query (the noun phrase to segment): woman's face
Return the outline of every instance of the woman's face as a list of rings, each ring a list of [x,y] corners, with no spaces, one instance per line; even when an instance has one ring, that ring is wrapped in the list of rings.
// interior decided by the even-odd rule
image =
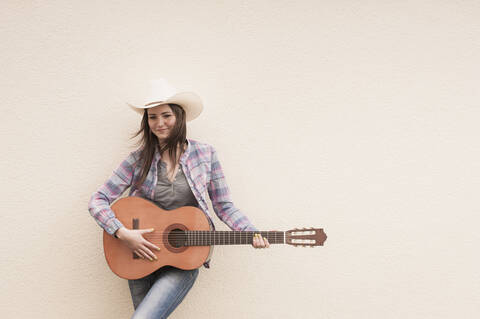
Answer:
[[[148,121],[149,126],[152,131],[157,137],[160,141],[164,140],[168,137],[176,122],[176,118],[169,105],[165,104],[147,109]]]

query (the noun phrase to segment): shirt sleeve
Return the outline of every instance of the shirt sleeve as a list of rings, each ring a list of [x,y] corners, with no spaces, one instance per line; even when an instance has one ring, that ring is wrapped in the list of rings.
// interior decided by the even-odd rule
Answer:
[[[136,159],[133,151],[119,166],[108,179],[97,191],[92,194],[88,205],[88,209],[91,215],[100,226],[108,233],[112,235],[120,228],[124,226],[116,217],[114,212],[110,207],[113,201],[123,194],[126,189],[131,186],[133,178],[134,170]]]
[[[239,209],[235,207],[230,197],[230,192],[220,163],[217,156],[216,150],[212,147],[211,160],[211,173],[210,180],[208,184],[208,191],[210,199],[211,199],[213,208],[217,216],[231,229],[237,231],[258,231],[255,227],[243,213]]]

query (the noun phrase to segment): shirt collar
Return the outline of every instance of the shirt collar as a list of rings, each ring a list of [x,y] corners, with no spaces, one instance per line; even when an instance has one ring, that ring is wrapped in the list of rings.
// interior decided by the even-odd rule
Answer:
[[[187,142],[187,148],[180,158],[180,163],[185,164],[187,158],[192,148],[191,141],[191,140],[187,138],[186,140]],[[155,149],[154,159],[154,163],[158,163],[159,159],[160,160],[161,157],[160,154],[158,145]]]

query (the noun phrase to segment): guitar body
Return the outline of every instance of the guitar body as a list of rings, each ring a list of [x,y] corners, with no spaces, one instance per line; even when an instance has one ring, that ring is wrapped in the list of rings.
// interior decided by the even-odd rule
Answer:
[[[195,207],[187,206],[168,211],[160,208],[151,201],[138,197],[126,197],[115,202],[111,207],[117,217],[126,228],[133,229],[155,229],[150,233],[143,234],[144,238],[159,247],[161,251],[153,251],[159,260],[151,261],[137,257],[121,240],[110,235],[104,231],[103,238],[104,251],[107,262],[112,271],[121,278],[130,279],[137,279],[148,275],[160,268],[168,265],[187,270],[198,268],[209,259],[214,246],[189,246],[179,245],[175,242],[179,236],[178,230],[185,231],[189,230],[204,231],[212,231],[209,222],[203,211]]]

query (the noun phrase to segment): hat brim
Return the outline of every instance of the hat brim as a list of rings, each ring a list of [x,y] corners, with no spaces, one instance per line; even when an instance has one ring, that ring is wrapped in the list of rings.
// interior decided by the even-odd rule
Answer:
[[[201,113],[203,109],[203,104],[200,98],[196,93],[192,92],[180,92],[169,98],[165,101],[152,101],[145,104],[149,105],[142,105],[130,103],[127,102],[127,105],[131,107],[133,110],[142,115],[144,114],[144,110],[150,108],[166,104],[177,104],[181,106],[184,110],[186,114],[186,121],[190,121],[198,117]]]

